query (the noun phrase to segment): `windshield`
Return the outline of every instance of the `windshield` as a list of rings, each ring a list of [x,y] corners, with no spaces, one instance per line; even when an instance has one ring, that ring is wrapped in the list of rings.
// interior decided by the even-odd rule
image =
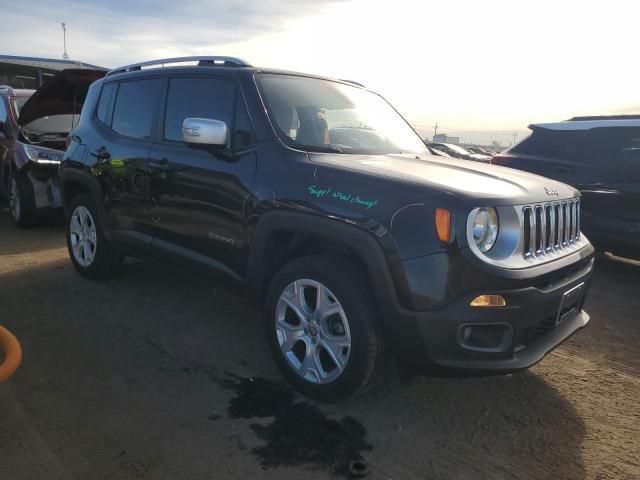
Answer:
[[[326,151],[359,154],[383,154],[396,153],[429,154],[424,143],[398,113],[380,96],[363,89],[332,81],[291,75],[262,74],[257,77],[266,101],[271,119],[288,141],[303,150]]]
[[[17,119],[23,106],[29,98],[28,96],[22,96],[18,97],[14,97],[13,100],[13,106],[16,116]]]

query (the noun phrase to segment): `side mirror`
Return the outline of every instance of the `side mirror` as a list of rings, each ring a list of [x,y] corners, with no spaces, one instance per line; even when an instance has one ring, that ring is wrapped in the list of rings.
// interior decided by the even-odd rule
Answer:
[[[200,146],[218,149],[224,149],[228,144],[229,134],[229,130],[225,122],[217,120],[200,118],[187,118],[183,120],[182,135],[183,141],[187,144],[196,147]]]

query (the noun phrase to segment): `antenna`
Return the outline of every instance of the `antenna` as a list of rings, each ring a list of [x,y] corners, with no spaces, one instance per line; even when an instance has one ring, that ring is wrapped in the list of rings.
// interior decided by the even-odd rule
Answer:
[[[66,50],[66,23],[64,22],[62,22],[61,27],[62,25],[63,32],[63,36],[64,52],[62,58],[66,60],[69,58],[69,57]]]

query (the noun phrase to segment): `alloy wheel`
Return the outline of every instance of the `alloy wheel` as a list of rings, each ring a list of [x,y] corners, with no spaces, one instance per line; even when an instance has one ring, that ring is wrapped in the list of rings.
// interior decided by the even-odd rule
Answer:
[[[9,199],[9,208],[11,214],[15,220],[19,220],[21,213],[21,200],[18,185],[15,178],[11,178],[10,182]]]
[[[76,261],[83,267],[89,267],[93,262],[95,258],[97,245],[97,232],[94,220],[89,210],[83,206],[78,206],[73,212],[70,219],[70,227],[69,232],[73,255]]]
[[[312,383],[325,384],[334,381],[344,372],[349,359],[351,348],[351,337],[348,320],[345,311],[335,295],[322,283],[309,279],[300,279],[289,284],[280,295],[276,309],[275,324],[278,342],[281,352],[289,365],[299,376]]]

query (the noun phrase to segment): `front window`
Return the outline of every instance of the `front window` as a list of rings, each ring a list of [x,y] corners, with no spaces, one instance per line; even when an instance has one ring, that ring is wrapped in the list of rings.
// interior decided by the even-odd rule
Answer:
[[[300,149],[315,151],[332,151],[341,153],[364,154],[388,154],[395,153],[428,154],[424,143],[398,113],[381,97],[366,90],[345,84],[321,79],[290,75],[268,74],[259,74],[257,78],[267,104],[270,117],[287,142]]]

